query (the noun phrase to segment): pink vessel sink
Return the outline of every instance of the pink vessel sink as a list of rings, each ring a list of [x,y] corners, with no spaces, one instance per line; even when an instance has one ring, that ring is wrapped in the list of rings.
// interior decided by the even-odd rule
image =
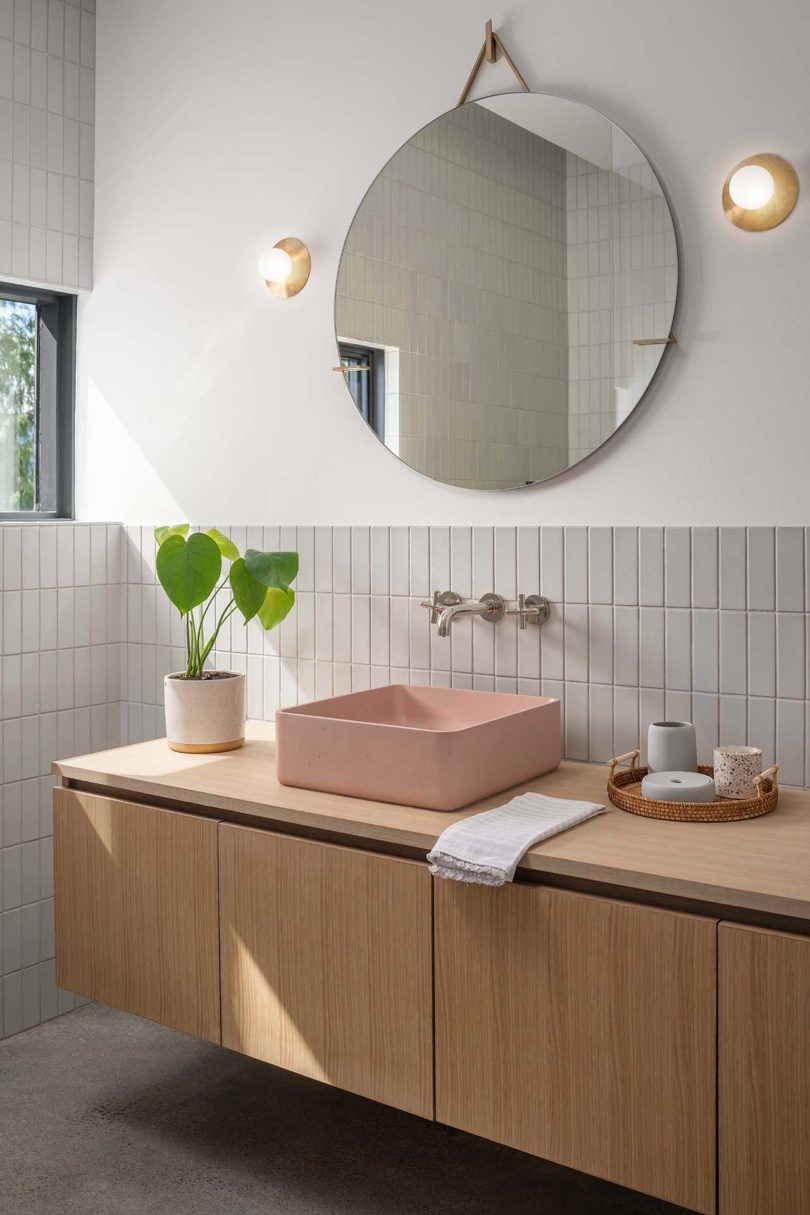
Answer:
[[[276,713],[278,780],[287,785],[438,810],[454,810],[558,767],[561,755],[559,700],[511,694],[401,685],[392,685],[280,710]]]

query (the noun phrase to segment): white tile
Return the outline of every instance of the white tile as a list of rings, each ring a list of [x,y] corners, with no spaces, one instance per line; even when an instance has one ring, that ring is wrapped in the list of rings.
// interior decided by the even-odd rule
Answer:
[[[776,618],[777,640],[777,693],[781,698],[803,699],[805,695],[805,618],[803,614],[791,612],[778,613]]]
[[[308,593],[297,594],[295,615],[297,628],[297,656],[301,659],[309,660],[315,658],[315,595]]]
[[[333,652],[335,662],[347,663],[351,662],[351,597],[343,595],[335,595],[333,599]]]
[[[779,765],[779,782],[796,786],[804,786],[805,756],[805,705],[802,701],[792,700],[777,700],[776,705],[776,761]]]
[[[726,695],[721,695],[719,699],[720,703],[720,716],[719,745],[746,745],[747,733],[747,700],[744,696]]]
[[[588,724],[589,716],[589,706],[588,687],[586,683],[567,683],[565,691],[564,740],[564,752],[566,758],[574,760],[587,760],[589,756]]]
[[[371,592],[375,595],[388,595],[390,587],[389,578],[390,550],[389,528],[376,526],[371,528]]]
[[[748,698],[748,730],[747,745],[761,748],[763,753],[763,767],[769,767],[775,762],[775,700],[753,696]]]
[[[751,611],[773,611],[775,607],[775,542],[774,529],[769,527],[753,527],[748,529],[748,606]]]
[[[588,603],[588,568],[587,527],[565,527],[564,532],[565,588],[565,603]]]
[[[518,596],[517,575],[517,534],[515,528],[507,527],[496,527],[494,537],[494,590],[508,601],[514,601]]]
[[[716,608],[718,604],[718,533],[716,528],[699,527],[692,529],[692,605],[697,608]]]
[[[750,696],[775,696],[776,690],[775,615],[769,612],[750,612],[748,619],[748,691]]]
[[[320,592],[332,592],[332,529],[328,527],[316,527],[314,536],[315,578],[315,591]]]
[[[375,666],[388,667],[390,656],[389,600],[387,596],[372,596],[370,603],[371,610],[370,627],[370,660]]]
[[[22,551],[21,528],[16,526],[3,525],[3,559],[2,564],[3,580],[2,585],[4,591],[20,590],[22,583]]]
[[[691,579],[690,575],[691,555],[691,540],[689,528],[668,526],[665,530],[665,584],[666,606],[671,607],[689,607],[691,599]]]
[[[613,727],[614,731],[614,754],[621,755],[636,749],[639,745],[639,690],[635,687],[614,687]]]
[[[593,762],[604,763],[615,754],[613,732],[613,714],[614,710],[613,699],[614,689],[609,685],[592,684],[589,689],[589,759]]]
[[[587,604],[566,604],[564,611],[564,627],[565,681],[573,680],[579,682],[587,682],[589,671],[589,621]]]
[[[315,562],[314,539],[315,528],[311,527],[297,527],[296,532],[297,550],[299,554],[299,572],[296,581],[296,589],[301,592],[312,592],[315,588]],[[254,544],[248,536],[248,547],[259,547],[259,541],[258,536]]]
[[[776,606],[779,611],[803,612],[805,607],[804,538],[804,529],[800,527],[778,527],[776,531]]]
[[[670,608],[667,612],[665,647],[667,654],[667,666],[665,672],[667,687],[679,691],[689,691],[692,685],[691,638],[691,612]]]
[[[422,607],[420,599],[409,599],[409,615],[410,619],[409,638],[410,663],[412,668],[422,670],[427,670],[429,666],[430,640],[430,613]]]
[[[719,685],[719,623],[717,611],[697,610],[692,613],[692,652],[693,686],[696,692],[717,692]]]
[[[637,686],[639,679],[639,608],[632,606],[617,606],[614,610],[614,680],[617,685]]]
[[[639,532],[639,603],[646,606],[662,606],[664,601],[664,566],[663,529],[658,527],[642,527]]]
[[[747,688],[747,629],[748,619],[746,613],[737,611],[721,611],[719,615],[720,625],[720,692],[745,695]]]
[[[390,527],[390,564],[391,594],[397,596],[407,596],[409,592],[409,529],[405,527]]]
[[[410,667],[410,623],[409,600],[403,597],[392,597],[390,601],[390,666],[404,669]]]
[[[39,533],[39,559],[40,563],[39,580],[39,585],[44,588],[51,588],[57,586],[57,559],[56,554],[57,530],[56,526],[45,526],[38,529]]]
[[[660,608],[642,607],[639,612],[639,679],[642,687],[661,688],[664,684],[664,611]]]
[[[690,721],[692,717],[692,696],[691,692],[680,690],[671,690],[667,689],[665,693],[665,703],[666,719],[671,720]]]
[[[336,594],[349,594],[351,590],[351,532],[349,527],[336,527],[332,529],[333,543],[333,589]]]
[[[541,532],[541,579],[540,592],[553,603],[562,603],[564,596],[564,548],[563,529],[559,527],[542,527]]]
[[[639,748],[641,752],[640,760],[642,765],[646,765],[647,755],[647,746],[649,725],[657,721],[664,720],[666,712],[665,695],[662,690],[641,688],[639,692]]]
[[[589,608],[589,677],[591,684],[613,684],[614,674],[613,633],[613,608],[606,605],[594,605]]]
[[[451,588],[450,527],[430,527],[430,569],[429,582],[431,595],[436,591],[442,592]]]
[[[450,588],[464,598],[470,598],[472,594],[472,530],[468,527],[451,527],[451,563]]]
[[[613,529],[614,541],[614,600],[617,605],[636,605],[638,601],[638,530],[633,527],[618,527]]]
[[[564,647],[565,619],[564,614],[565,610],[561,603],[552,604],[551,613],[549,619],[540,629],[541,675],[542,681],[561,681],[565,678],[564,663]]]
[[[371,587],[370,551],[370,540],[369,527],[351,527],[351,579],[352,593],[356,595],[369,595]]]
[[[608,527],[589,527],[588,532],[589,589],[589,602],[599,604],[610,604],[613,600],[613,572],[612,529]]]
[[[692,708],[691,719],[695,725],[699,764],[712,765],[714,749],[718,744],[719,730],[719,697],[715,694],[695,692],[692,697]]]
[[[494,581],[494,533],[492,528],[474,527],[472,531],[472,596],[478,598],[495,590]]]
[[[21,585],[23,589],[36,589],[39,585],[39,528],[32,526],[21,529]]]
[[[429,529],[425,527],[411,527],[409,533],[409,581],[410,595],[428,597],[430,593],[429,546]]]

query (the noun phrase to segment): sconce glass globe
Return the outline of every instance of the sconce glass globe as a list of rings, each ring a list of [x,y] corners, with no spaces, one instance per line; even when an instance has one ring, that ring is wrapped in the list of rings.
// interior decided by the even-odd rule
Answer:
[[[755,210],[767,204],[773,196],[775,184],[772,174],[763,166],[755,164],[748,164],[737,170],[730,179],[728,188],[732,201],[738,206],[746,210]]]
[[[293,262],[289,253],[282,248],[274,247],[266,252],[259,258],[258,266],[263,278],[269,283],[284,283],[290,276],[293,266]]]

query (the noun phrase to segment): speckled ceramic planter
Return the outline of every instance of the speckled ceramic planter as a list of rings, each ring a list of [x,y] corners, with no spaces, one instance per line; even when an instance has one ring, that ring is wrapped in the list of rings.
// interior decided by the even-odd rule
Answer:
[[[739,745],[730,745],[714,749],[714,773],[717,795],[728,799],[745,800],[755,798],[758,791],[753,779],[763,771],[763,754],[761,748]]]
[[[212,672],[213,677],[200,680],[182,678],[182,673],[172,673],[164,677],[164,690],[167,740],[171,750],[189,753],[213,753],[233,750],[242,746],[245,738],[245,675],[240,673]]]

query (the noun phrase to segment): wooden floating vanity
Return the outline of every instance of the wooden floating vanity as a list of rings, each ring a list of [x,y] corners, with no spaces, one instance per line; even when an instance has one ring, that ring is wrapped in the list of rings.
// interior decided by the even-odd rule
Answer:
[[[531,850],[514,885],[493,890],[431,879],[423,857],[447,823],[506,800],[505,794],[451,815],[294,789],[276,782],[271,726],[252,723],[244,750],[221,756],[177,755],[161,740],[59,762],[54,814],[57,978],[60,986],[333,1085],[605,1178],[709,1215],[808,1215],[810,1201],[810,794],[783,791],[775,814],[733,824],[675,824],[638,818],[614,809]],[[553,795],[605,800],[605,769],[565,762],[559,770],[525,785]]]

